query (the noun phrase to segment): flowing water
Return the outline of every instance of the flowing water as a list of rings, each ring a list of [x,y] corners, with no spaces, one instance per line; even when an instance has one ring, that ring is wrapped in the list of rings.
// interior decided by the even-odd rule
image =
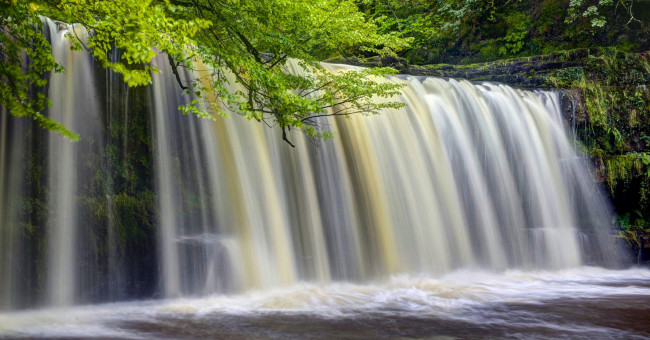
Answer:
[[[526,91],[499,84],[476,84],[461,80],[402,76],[384,80],[405,84],[399,99],[408,106],[370,117],[322,118],[314,123],[334,131],[335,139],[323,143],[293,132],[289,137],[297,148],[283,142],[279,131],[236,116],[211,121],[181,114],[177,107],[191,100],[182,94],[163,54],[152,62],[161,69],[144,93],[126,89],[118,77],[95,66],[88,53],[70,51],[66,34],[85,35],[84,29],[44,20],[56,60],[65,65],[66,74],[51,75],[47,92],[53,103],[48,114],[81,134],[81,141],[73,143],[1,113],[0,140],[0,311],[0,337],[123,338],[284,338],[477,336],[510,337],[603,337],[628,338],[649,336],[650,274],[647,270],[614,270],[586,266],[615,267],[623,263],[610,235],[611,210],[583,158],[577,155],[571,131],[565,125],[558,91]],[[351,66],[324,65],[331,72],[346,72]],[[181,72],[183,83],[206,74]],[[129,177],[136,172],[153,175],[138,182]],[[152,197],[154,217],[146,217],[148,197]],[[287,72],[302,72],[296,64],[288,62]]]
[[[284,286],[305,280],[319,282],[334,280],[364,281],[406,273],[440,275],[458,268],[487,268],[497,270],[509,268],[570,268],[588,263],[611,263],[607,232],[610,218],[608,207],[581,160],[574,151],[562,122],[558,93],[520,91],[503,85],[470,83],[465,81],[409,77],[391,80],[406,84],[401,100],[408,104],[407,108],[373,117],[329,118],[317,123],[336,131],[336,140],[315,144],[300,134],[291,135],[297,146],[294,150],[278,139],[279,131],[234,118],[209,122],[193,117],[178,116],[175,109],[188,100],[177,93],[173,75],[163,57],[156,61],[161,69],[153,83],[154,129],[161,232],[160,239],[166,297]],[[332,73],[342,67],[331,65]]]
[[[497,274],[480,271],[457,271],[435,279],[422,277],[398,276],[386,282],[360,285],[350,283],[312,284],[305,283],[281,289],[254,291],[232,296],[218,295],[200,298],[84,306],[66,309],[48,309],[0,315],[0,338],[125,339],[286,339],[294,338],[327,339],[425,338],[430,339],[510,339],[532,338],[541,339],[647,339],[650,335],[650,270],[613,271],[590,267],[558,271],[509,271]]]

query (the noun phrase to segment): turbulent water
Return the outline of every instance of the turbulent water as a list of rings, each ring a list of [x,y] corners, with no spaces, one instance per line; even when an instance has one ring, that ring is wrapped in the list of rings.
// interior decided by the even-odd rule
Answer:
[[[543,272],[508,271],[500,274],[477,271],[457,271],[436,279],[408,276],[399,276],[383,283],[361,285],[346,283],[320,285],[305,283],[282,289],[255,291],[233,296],[216,295],[202,298],[86,306],[67,309],[51,309],[0,315],[0,338],[161,339],[278,339],[299,338],[322,339],[342,338],[359,339],[406,337],[412,338],[461,339],[489,338],[586,339],[647,339],[650,335],[650,270],[611,271],[595,268],[584,267],[570,270]]]
[[[84,29],[59,25],[45,18],[46,33],[52,42],[54,58],[66,67],[66,74],[51,75],[47,94],[54,104],[47,113],[81,134],[81,142],[72,143],[0,112],[0,310],[13,311],[0,315],[0,337],[179,338],[231,336],[236,338],[448,336],[467,337],[477,333],[497,337],[647,337],[650,272],[641,270],[616,271],[585,266],[621,264],[609,233],[611,212],[584,159],[576,153],[570,130],[565,126],[558,91],[523,91],[499,84],[476,84],[461,80],[402,76],[384,80],[406,85],[398,99],[408,106],[370,117],[322,118],[316,123],[335,132],[335,139],[323,143],[292,132],[293,149],[281,139],[280,131],[236,117],[211,121],[180,114],[177,106],[187,103],[163,54],[153,60],[160,69],[151,86],[141,91],[127,89],[115,74],[100,70],[86,52],[71,52],[66,34],[85,35]],[[137,188],[123,188],[136,170],[153,175]],[[324,65],[332,72],[349,71],[350,66]],[[155,217],[145,216],[148,199],[153,201]],[[206,74],[183,72],[183,82]],[[290,61],[287,72],[303,72]],[[164,298],[135,303],[113,301]]]

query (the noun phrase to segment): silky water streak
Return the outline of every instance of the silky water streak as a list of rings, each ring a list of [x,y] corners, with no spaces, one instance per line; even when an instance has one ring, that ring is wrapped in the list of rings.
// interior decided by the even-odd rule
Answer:
[[[584,265],[612,263],[608,232],[611,214],[607,203],[591,176],[584,158],[577,156],[562,118],[558,91],[526,91],[491,83],[476,84],[463,80],[415,77],[394,77],[388,80],[405,84],[400,100],[408,105],[402,109],[386,111],[376,116],[330,117],[318,119],[318,125],[335,131],[334,140],[316,142],[296,132],[290,135],[296,149],[283,142],[278,129],[267,128],[236,116],[212,121],[181,115],[177,108],[189,100],[179,94],[175,77],[162,55],[153,62],[161,69],[154,77],[152,91],[155,170],[160,214],[158,218],[163,288],[167,297],[241,291],[252,288],[268,288],[291,285],[301,281],[324,282],[342,280],[360,282],[402,274],[442,275],[459,268],[504,269],[561,269]],[[347,69],[351,66],[325,65],[332,73]],[[296,72],[297,66],[289,62],[286,69]],[[184,82],[196,76],[185,72]]]

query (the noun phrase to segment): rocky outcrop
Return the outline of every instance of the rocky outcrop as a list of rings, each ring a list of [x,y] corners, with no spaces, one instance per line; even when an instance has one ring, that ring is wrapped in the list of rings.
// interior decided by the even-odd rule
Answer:
[[[650,52],[640,53],[626,53],[613,50],[605,51],[601,49],[579,49],[562,52],[558,52],[539,56],[501,60],[483,63],[464,65],[443,64],[427,65],[409,65],[405,59],[393,57],[377,57],[364,59],[358,58],[337,58],[326,61],[332,63],[340,63],[365,67],[392,67],[398,70],[399,74],[406,74],[420,76],[431,76],[449,78],[461,78],[473,81],[485,81],[500,82],[513,86],[525,88],[564,88],[568,85],[567,80],[578,77],[583,74],[605,81],[607,85],[642,85],[650,83],[650,70],[647,63],[650,59]],[[624,61],[626,67],[625,73],[617,76],[608,73],[613,60]],[[553,78],[564,82],[559,84],[553,82]]]

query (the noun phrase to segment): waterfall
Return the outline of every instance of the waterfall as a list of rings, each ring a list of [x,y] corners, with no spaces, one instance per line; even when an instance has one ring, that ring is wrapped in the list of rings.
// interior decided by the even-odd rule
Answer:
[[[398,274],[440,276],[465,267],[499,271],[509,269],[558,269],[613,262],[608,232],[611,216],[607,200],[589,173],[589,165],[575,152],[573,137],[563,121],[559,93],[552,91],[528,91],[491,83],[473,83],[463,80],[402,76],[384,80],[405,85],[399,98],[407,107],[373,116],[320,117],[316,124],[334,131],[335,139],[319,142],[294,131],[289,136],[296,148],[282,141],[280,131],[236,116],[211,121],[181,114],[177,107],[191,100],[182,94],[164,55],[152,62],[161,69],[147,89],[126,89],[112,72],[101,71],[86,52],[71,52],[65,34],[85,35],[80,27],[61,28],[46,18],[55,59],[66,67],[66,73],[50,75],[48,94],[54,104],[47,113],[81,135],[80,142],[71,142],[10,116],[3,108],[0,117],[0,310],[47,305],[57,306],[148,297],[200,296],[293,285],[305,281],[323,283],[338,281],[365,282],[383,280]],[[325,65],[330,72],[351,69],[351,65]],[[206,75],[182,71],[182,81]],[[289,61],[286,71],[295,73],[299,67]],[[136,181],[132,174],[145,174]]]
[[[291,134],[296,150],[281,141],[278,131],[234,117],[213,122],[193,117],[181,117],[176,107],[191,100],[178,94],[173,74],[163,58],[155,61],[162,71],[153,78],[155,155],[160,214],[160,247],[166,296],[201,294],[293,284],[300,281],[371,280],[403,273],[440,275],[458,268],[524,269],[577,267],[585,264],[586,259],[604,261],[609,217],[608,207],[582,159],[576,153],[560,109],[560,94],[552,91],[525,91],[498,84],[473,84],[464,80],[404,77],[389,80],[405,84],[401,99],[408,106],[372,117],[322,118],[317,124],[333,129],[336,139],[319,143],[299,134]],[[594,246],[586,250],[581,240],[585,235]],[[332,73],[350,66],[326,65]],[[213,273],[218,273],[220,285],[214,285]]]
[[[26,151],[24,133],[26,129],[23,122],[10,119],[4,107],[0,107],[0,196],[1,200],[0,209],[0,255],[0,309],[7,309],[19,303],[19,297],[16,293],[20,291],[20,287],[18,279],[22,273],[21,269],[24,264],[24,251],[21,236],[19,220],[19,201],[11,198],[13,196],[22,196],[26,190],[20,179],[22,171],[21,165],[26,161]]]
[[[89,153],[98,154],[97,144],[102,143],[102,137],[99,119],[99,105],[94,86],[88,86],[83,84],[94,84],[93,60],[86,53],[76,53],[70,50],[70,42],[66,35],[71,33],[84,38],[87,32],[80,26],[72,26],[68,29],[58,30],[55,23],[48,21],[54,58],[66,69],[65,73],[51,75],[48,95],[53,104],[50,110],[50,116],[71,129],[79,132],[84,139],[78,143],[72,143],[56,134],[50,134],[49,139],[48,167],[49,209],[48,244],[49,262],[47,265],[48,279],[47,296],[51,305],[68,305],[75,302],[76,285],[84,281],[83,277],[77,279],[77,275],[83,275],[77,268],[79,252],[77,239],[82,232],[78,198],[81,187],[91,179],[85,169],[81,155]]]

